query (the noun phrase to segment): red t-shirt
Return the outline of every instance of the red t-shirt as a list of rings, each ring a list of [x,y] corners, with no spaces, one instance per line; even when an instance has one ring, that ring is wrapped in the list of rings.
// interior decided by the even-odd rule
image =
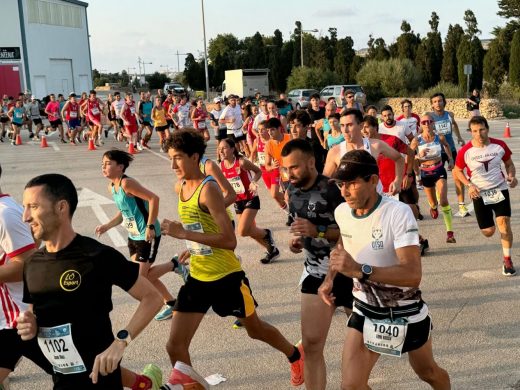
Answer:
[[[234,164],[230,168],[226,168],[225,161],[221,161],[220,167],[224,175],[231,185],[237,194],[236,201],[246,200],[250,200],[255,196],[249,189],[251,178],[249,172],[240,168],[240,159],[235,159]]]
[[[381,182],[383,186],[383,192],[389,192],[389,185],[394,181],[395,177],[395,161],[381,154],[378,157],[377,162],[379,169],[379,174]],[[399,138],[395,136],[386,134],[380,134],[380,140],[381,140],[388,144],[388,145],[402,154],[407,154],[408,146]]]

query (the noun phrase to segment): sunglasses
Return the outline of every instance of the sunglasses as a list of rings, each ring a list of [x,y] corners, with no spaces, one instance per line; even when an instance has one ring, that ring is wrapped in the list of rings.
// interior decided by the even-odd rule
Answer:
[[[361,178],[364,180],[362,181],[360,180],[347,181],[335,180],[335,183],[339,190],[341,191],[343,187],[346,187],[348,191],[357,189],[361,186],[362,182],[366,182],[373,175],[367,175]]]
[[[434,120],[424,120],[420,121],[420,124],[423,125],[429,125],[435,122],[432,121]]]
[[[348,99],[351,99],[355,97],[352,95],[347,96]]]

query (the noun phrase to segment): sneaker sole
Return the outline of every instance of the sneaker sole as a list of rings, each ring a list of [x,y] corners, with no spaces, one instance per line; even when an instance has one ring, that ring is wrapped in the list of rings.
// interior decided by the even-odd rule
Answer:
[[[262,259],[259,261],[263,264],[268,264],[272,263],[272,262],[280,257],[280,253],[270,259],[269,261],[265,261]]]
[[[506,276],[507,277],[511,277],[516,276],[516,270],[515,273],[507,273],[503,271],[502,270],[502,275]]]

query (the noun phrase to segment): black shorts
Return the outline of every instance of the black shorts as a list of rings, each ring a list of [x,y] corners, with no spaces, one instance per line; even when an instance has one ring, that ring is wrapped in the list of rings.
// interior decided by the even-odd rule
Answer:
[[[406,204],[417,204],[419,199],[419,196],[416,185],[415,174],[412,178],[412,182],[409,188],[405,190],[403,188],[399,194],[399,201]]]
[[[227,138],[227,128],[219,128],[218,131],[217,140],[219,141],[223,139]]]
[[[493,215],[494,212],[495,217],[511,217],[511,206],[509,194],[509,190],[502,190],[502,195],[503,193],[505,199],[499,203],[493,204],[485,205],[482,198],[473,199],[474,210],[477,221],[480,229],[484,229],[495,226]]]
[[[175,125],[173,120],[171,119],[166,119],[167,124],[167,128],[175,128]]]
[[[256,196],[251,199],[240,200],[235,202],[234,206],[236,215],[237,214],[242,214],[245,209],[250,209],[259,210],[260,208],[260,200],[258,196]]]
[[[353,297],[352,293],[353,285],[353,280],[339,272],[334,279],[333,284],[332,293],[335,298],[334,304],[338,307],[343,306],[352,309],[353,305]],[[301,292],[304,294],[310,294],[317,295],[319,287],[320,287],[324,279],[309,274],[303,281],[301,287]]]
[[[136,240],[128,239],[128,248],[130,253],[130,257],[133,257],[135,254],[135,261],[140,262],[153,264],[155,261],[157,255],[158,249],[161,239],[161,234],[153,239],[153,248],[151,243],[144,240]]]
[[[116,120],[115,116],[112,114],[111,110],[109,110],[107,116],[109,121],[111,121],[111,122]]]
[[[237,143],[241,141],[245,141],[246,139],[246,134],[239,136],[238,137],[233,134],[227,134],[227,138],[228,138],[232,139],[235,143]]]
[[[151,123],[148,121],[143,121],[142,124],[142,126],[148,127],[152,127]]]
[[[0,123],[5,123],[9,122],[9,118],[7,117],[0,117]]]
[[[49,121],[51,128],[55,129],[59,127],[59,125],[62,125],[62,123],[61,119],[58,119],[54,121]]]
[[[185,312],[206,313],[211,306],[212,310],[221,317],[230,316],[234,316],[240,318],[246,318],[253,314],[257,305],[252,293],[248,280],[243,271],[239,271],[228,275],[218,280],[210,282],[206,282],[200,281],[189,276],[185,284],[180,288],[174,308],[174,311]]]
[[[431,188],[435,187],[436,182],[440,179],[447,179],[447,173],[445,168],[441,165],[440,167],[435,169],[431,171],[424,171],[422,170],[420,171],[421,175],[421,179],[423,186],[427,188]]]
[[[35,123],[33,124],[37,126],[42,124],[42,119],[40,118],[34,118],[36,119],[32,119],[32,122]]]
[[[448,156],[443,149],[441,153],[442,162],[443,166],[449,160]],[[457,153],[457,151],[452,149],[451,151],[454,163],[456,161]]]
[[[123,119],[119,118],[116,118],[116,122],[118,123],[119,127],[123,128],[124,127],[124,123]]]
[[[423,346],[427,342],[430,337],[430,333],[433,328],[430,315],[426,315],[428,316],[420,322],[408,324],[408,327],[402,351],[404,353],[416,350]],[[348,321],[347,326],[363,333],[365,317],[354,312],[353,312]]]
[[[163,125],[165,126],[156,126],[155,129],[158,133],[159,132],[164,131],[169,129],[169,126],[167,125]]]
[[[2,347],[2,352],[0,355],[0,368],[5,368],[11,371],[14,371],[16,364],[23,355],[32,361],[50,375],[54,372],[52,366],[41,351],[36,338],[28,341],[23,341],[17,333],[17,329],[2,329],[0,332],[0,344]]]

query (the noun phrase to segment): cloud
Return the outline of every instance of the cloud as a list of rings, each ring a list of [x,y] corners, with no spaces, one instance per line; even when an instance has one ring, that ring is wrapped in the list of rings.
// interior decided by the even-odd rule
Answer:
[[[357,11],[351,7],[345,7],[343,8],[339,8],[321,9],[316,11],[313,15],[314,17],[325,18],[333,18],[351,16],[355,16],[357,13]]]

